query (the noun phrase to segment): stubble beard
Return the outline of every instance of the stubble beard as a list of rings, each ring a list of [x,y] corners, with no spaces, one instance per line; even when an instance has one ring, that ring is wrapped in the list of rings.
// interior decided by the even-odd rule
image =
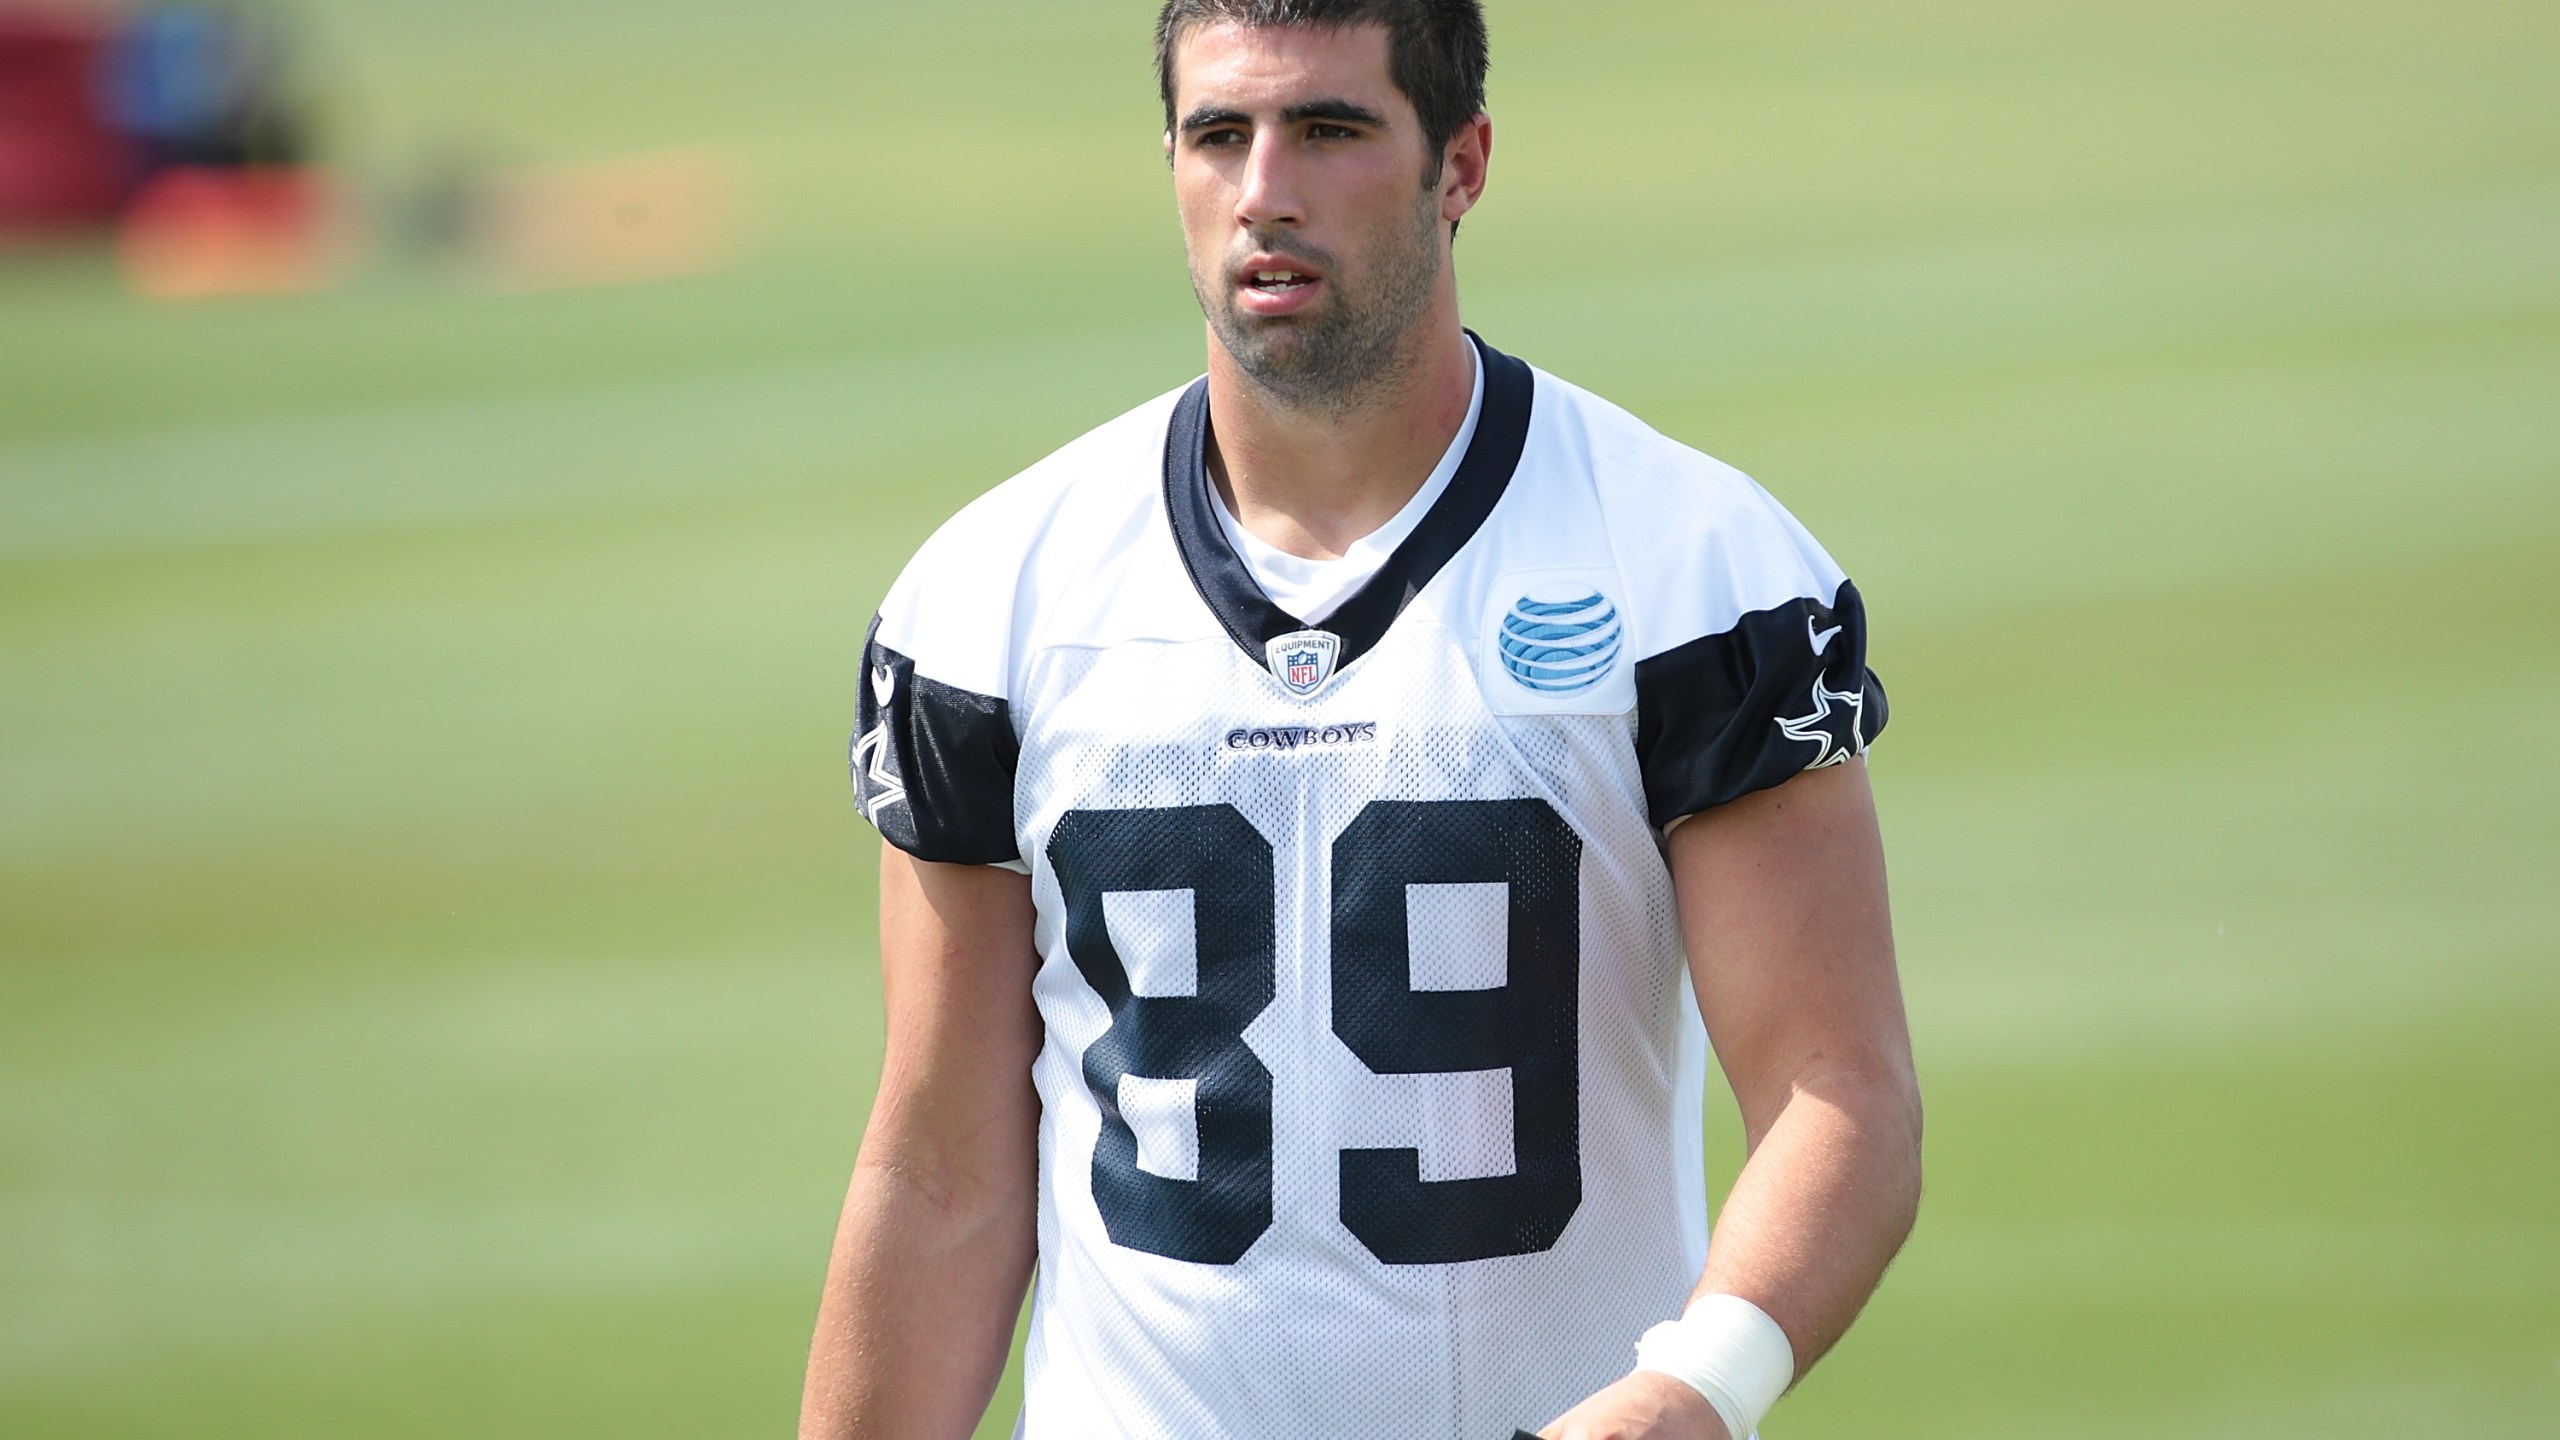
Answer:
[[[1331,292],[1313,316],[1260,317],[1242,309],[1223,269],[1204,277],[1195,265],[1193,287],[1214,334],[1239,369],[1281,408],[1314,414],[1341,415],[1378,405],[1409,388],[1421,338],[1419,328],[1432,303],[1442,268],[1436,191],[1426,188],[1417,199],[1412,221],[1396,242],[1382,246],[1361,291],[1344,288],[1333,255],[1280,234],[1251,236],[1254,249],[1302,258],[1319,267]]]

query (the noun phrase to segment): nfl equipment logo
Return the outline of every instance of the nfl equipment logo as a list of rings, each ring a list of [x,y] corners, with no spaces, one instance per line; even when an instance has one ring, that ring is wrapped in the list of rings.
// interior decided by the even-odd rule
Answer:
[[[1291,694],[1302,697],[1313,694],[1331,677],[1340,647],[1338,636],[1319,630],[1305,630],[1280,636],[1266,643],[1266,656],[1270,672]]]

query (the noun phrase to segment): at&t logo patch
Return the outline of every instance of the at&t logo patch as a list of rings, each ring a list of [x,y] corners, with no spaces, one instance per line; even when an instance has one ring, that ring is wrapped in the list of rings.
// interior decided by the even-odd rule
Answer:
[[[1584,585],[1548,585],[1535,587],[1512,602],[1502,616],[1494,639],[1501,666],[1515,684],[1543,697],[1575,695],[1599,685],[1617,666],[1623,641],[1623,627],[1617,607],[1602,590]]]

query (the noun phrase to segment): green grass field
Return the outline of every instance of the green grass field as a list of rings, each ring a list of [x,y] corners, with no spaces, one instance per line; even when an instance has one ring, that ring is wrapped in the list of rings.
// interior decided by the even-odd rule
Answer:
[[[761,190],[762,242],[727,273],[654,287],[495,297],[388,262],[331,297],[162,308],[124,298],[99,252],[0,256],[0,1436],[767,1436],[787,1433],[831,1222],[878,1058],[867,835],[841,776],[862,625],[896,566],[943,514],[1084,427],[1194,374],[1201,344],[1158,161],[1144,4],[308,0],[345,158],[384,183],[444,145],[539,161],[707,141],[743,156]],[[1858,1331],[1774,1420],[1778,1440],[2560,1435],[2560,94],[2560,10],[2486,0],[2106,7],[1981,0],[1575,6],[1495,0],[1495,186],[1459,248],[1472,324],[1762,478],[1824,538],[1869,596],[1897,723],[1875,759],[1931,1122],[1929,1199],[1917,1237]]]

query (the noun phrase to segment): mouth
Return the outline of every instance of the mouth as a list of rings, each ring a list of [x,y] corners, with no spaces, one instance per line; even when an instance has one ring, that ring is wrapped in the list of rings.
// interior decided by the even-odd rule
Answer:
[[[1268,318],[1292,314],[1309,304],[1322,287],[1325,278],[1303,261],[1267,252],[1250,257],[1232,273],[1242,307],[1249,312]]]
[[[1244,282],[1247,287],[1268,294],[1286,293],[1316,283],[1318,277],[1301,271],[1282,268],[1278,269],[1260,269],[1247,274]]]

